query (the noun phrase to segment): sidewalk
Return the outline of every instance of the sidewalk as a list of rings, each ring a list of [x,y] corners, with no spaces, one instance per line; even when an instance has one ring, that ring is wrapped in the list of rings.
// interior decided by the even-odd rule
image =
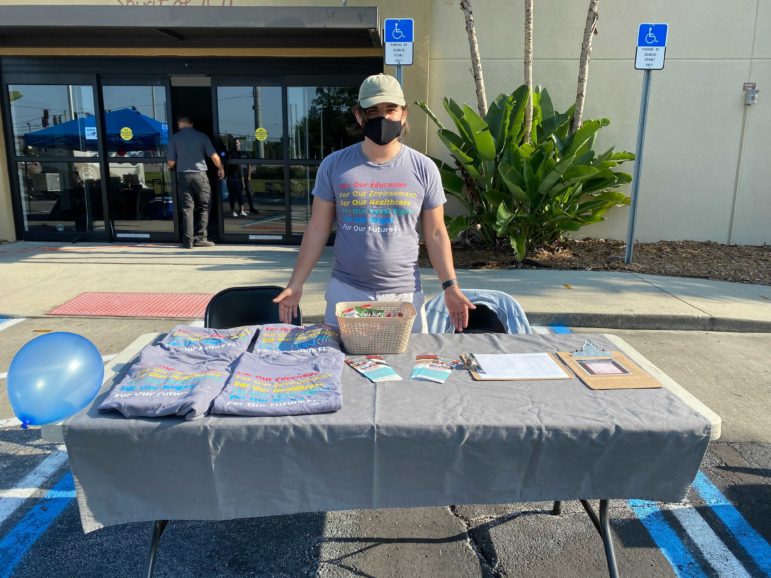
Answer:
[[[84,292],[123,292],[214,293],[227,287],[243,285],[284,285],[289,277],[297,255],[298,247],[226,245],[188,250],[169,244],[139,244],[135,245],[16,242],[0,245],[0,317],[37,317]],[[459,281],[463,287],[501,290],[512,295],[520,302],[532,324],[625,329],[658,329],[748,332],[771,332],[771,286],[614,272],[519,270],[457,270]],[[305,286],[302,307],[304,320],[311,322],[320,320],[324,310],[323,293],[331,271],[332,251],[328,247]],[[440,292],[439,283],[431,268],[422,271],[425,294],[430,298]]]

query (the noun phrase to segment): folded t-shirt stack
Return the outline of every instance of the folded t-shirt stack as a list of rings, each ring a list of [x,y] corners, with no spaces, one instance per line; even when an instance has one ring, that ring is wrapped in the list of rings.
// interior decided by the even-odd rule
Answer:
[[[278,416],[333,412],[339,410],[342,405],[341,379],[345,355],[337,349],[329,348],[322,350],[272,351],[246,352],[234,364],[232,375],[221,394],[215,399],[212,409],[212,414],[229,414],[245,416]]]
[[[233,368],[233,373],[224,390],[215,400],[212,409],[212,414],[230,414],[248,416],[275,416],[333,412],[339,410],[342,404],[341,378],[345,355],[340,351],[339,331],[336,327],[324,324],[302,327],[289,324],[266,324],[261,327],[253,353],[246,353],[239,358]]]
[[[194,327],[182,325],[177,325],[169,332],[159,344],[160,347],[178,357],[196,360],[209,360],[213,358],[227,358],[233,360],[246,351],[259,327],[255,325],[238,327],[229,329],[221,329]]]
[[[114,386],[99,407],[100,411],[116,410],[126,417],[154,417],[177,415],[190,419],[202,418],[210,408],[214,399],[223,389],[231,373],[233,361],[246,351],[256,331],[256,325],[227,329],[199,328],[179,325],[175,327],[160,343],[145,347],[140,353],[138,361],[133,364],[124,378]]]
[[[303,327],[287,324],[268,324],[262,325],[254,349],[256,351],[297,351],[322,350],[329,348],[340,350],[340,337],[339,330],[334,326],[322,323]]]

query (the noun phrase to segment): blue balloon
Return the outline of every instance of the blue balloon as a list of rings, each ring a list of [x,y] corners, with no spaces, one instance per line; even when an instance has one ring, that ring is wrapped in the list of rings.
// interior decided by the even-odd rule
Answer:
[[[104,377],[104,364],[100,353],[94,344],[82,336],[67,332],[54,332],[37,337],[26,344],[16,353],[10,365],[7,376],[8,397],[15,414],[22,423],[23,428],[55,422],[73,415],[91,402],[98,393]]]

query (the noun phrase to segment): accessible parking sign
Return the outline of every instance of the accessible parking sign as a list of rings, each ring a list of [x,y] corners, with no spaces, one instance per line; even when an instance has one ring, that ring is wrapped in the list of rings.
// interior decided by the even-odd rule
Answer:
[[[668,24],[659,24],[645,23],[639,25],[635,65],[635,69],[640,70],[660,70],[664,68],[664,64],[668,29]]]

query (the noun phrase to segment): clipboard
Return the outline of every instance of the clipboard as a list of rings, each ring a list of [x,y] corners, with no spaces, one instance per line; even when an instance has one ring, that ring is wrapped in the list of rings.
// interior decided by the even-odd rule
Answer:
[[[523,354],[511,354],[509,355],[522,357],[531,356],[545,356],[555,364],[553,375],[541,376],[528,373],[526,368],[511,368],[510,373],[503,375],[499,373],[491,375],[484,372],[476,356],[472,353],[464,353],[460,354],[460,359],[469,371],[472,378],[476,381],[538,381],[547,380],[570,379],[573,377],[570,372],[555,354],[550,352],[541,352],[543,353]],[[496,354],[502,356],[504,356],[508,354]]]
[[[581,349],[573,352],[556,352],[559,357],[587,387],[596,390],[627,389],[648,389],[661,388],[662,384],[622,353],[617,351],[606,351],[598,348],[588,340]]]

